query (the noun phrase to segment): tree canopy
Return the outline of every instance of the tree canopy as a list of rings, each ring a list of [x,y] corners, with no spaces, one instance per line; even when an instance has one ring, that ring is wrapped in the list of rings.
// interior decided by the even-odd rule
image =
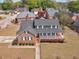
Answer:
[[[53,1],[49,0],[22,0],[14,3],[13,0],[4,0],[4,2],[2,4],[2,9],[7,10],[13,9],[19,7],[28,7],[30,9],[37,7],[47,8],[48,6],[48,8],[52,7],[56,9],[60,7],[61,6],[57,3]],[[10,1],[11,1],[11,2],[10,3]]]
[[[4,0],[4,2],[2,4],[2,9],[4,10],[8,10],[12,9],[13,5],[13,1],[11,0]]]
[[[57,3],[54,2],[50,0],[27,0],[27,4],[29,5],[29,8],[41,7],[46,8],[47,7],[51,7],[56,8],[58,6]]]
[[[69,3],[68,6],[69,10],[73,12],[79,12],[79,1],[73,1]]]
[[[12,4],[10,3],[3,3],[2,5],[2,9],[5,10],[11,10],[12,8]]]

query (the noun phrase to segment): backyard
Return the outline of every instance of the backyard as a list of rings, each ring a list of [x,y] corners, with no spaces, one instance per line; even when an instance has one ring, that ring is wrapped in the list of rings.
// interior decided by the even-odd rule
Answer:
[[[73,31],[67,27],[65,27],[65,34],[64,32],[65,38],[65,43],[42,43],[41,46],[41,59],[56,59],[58,55],[59,58],[60,56],[60,59],[73,59],[74,56],[78,57],[76,58],[79,59],[79,50],[78,52],[79,48],[79,34],[78,34],[74,31]]]

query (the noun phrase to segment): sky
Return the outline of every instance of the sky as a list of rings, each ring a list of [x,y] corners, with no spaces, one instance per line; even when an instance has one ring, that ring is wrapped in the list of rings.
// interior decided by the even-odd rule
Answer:
[[[12,0],[15,2],[19,1],[21,0]],[[1,3],[5,0],[0,0],[0,4]]]
[[[69,0],[55,0],[58,2],[67,2]],[[19,1],[21,0],[12,0],[15,2]],[[0,0],[0,3],[4,2],[2,1],[4,0]]]
[[[69,0],[55,0],[58,2],[67,2]]]

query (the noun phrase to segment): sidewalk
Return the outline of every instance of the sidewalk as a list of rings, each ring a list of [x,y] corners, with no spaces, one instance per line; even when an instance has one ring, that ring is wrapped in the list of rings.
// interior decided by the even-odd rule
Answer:
[[[40,53],[41,55],[40,51],[41,53],[40,48],[40,44],[39,44],[37,45],[36,46],[36,50],[35,55],[36,53],[35,58],[36,59],[41,59],[41,57]]]
[[[0,43],[11,43],[16,37],[17,36],[0,36]]]

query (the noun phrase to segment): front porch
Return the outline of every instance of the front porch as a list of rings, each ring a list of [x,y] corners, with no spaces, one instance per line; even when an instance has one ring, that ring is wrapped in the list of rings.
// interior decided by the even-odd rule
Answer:
[[[19,39],[15,39],[12,43],[11,45],[16,46],[34,46],[40,43],[39,39],[37,38],[32,38],[32,40],[26,40],[28,39],[24,40],[20,39],[19,41]]]

